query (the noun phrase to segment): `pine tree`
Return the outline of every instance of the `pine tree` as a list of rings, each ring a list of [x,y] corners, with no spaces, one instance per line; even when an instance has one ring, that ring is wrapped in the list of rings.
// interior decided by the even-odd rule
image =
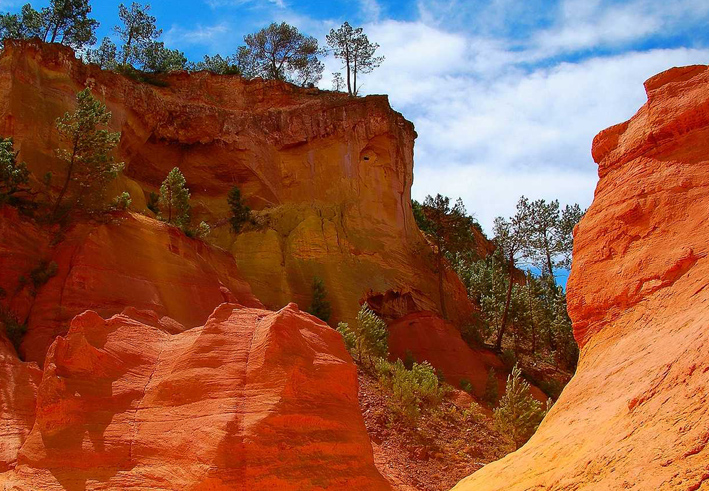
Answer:
[[[240,189],[235,186],[228,192],[227,201],[231,211],[230,223],[233,231],[236,233],[240,232],[243,226],[250,218],[250,209],[242,202]]]
[[[66,178],[55,203],[52,215],[57,219],[65,197],[68,193],[74,197],[65,213],[79,203],[86,209],[92,209],[100,202],[107,184],[123,169],[123,163],[115,163],[112,152],[119,143],[121,134],[98,128],[109,124],[112,116],[104,104],[93,97],[88,87],[77,94],[78,107],[73,113],[68,112],[55,122],[61,141],[67,144],[67,148],[57,150],[58,157],[66,163]]]
[[[180,227],[188,227],[190,220],[190,195],[189,190],[186,185],[186,181],[178,167],[174,167],[169,173],[160,188],[160,196],[158,200],[158,204],[160,208],[160,218],[169,223],[174,224]]]
[[[326,298],[327,294],[323,280],[318,277],[314,277],[312,286],[313,296],[311,306],[308,312],[313,315],[326,322],[328,321],[331,315],[331,304]]]
[[[380,358],[385,358],[388,353],[388,331],[386,323],[381,319],[372,311],[368,307],[366,302],[357,314],[357,330],[355,334],[357,337],[356,350],[357,357],[360,364],[366,359],[371,367],[375,359]]]
[[[5,139],[0,137],[0,205],[6,201],[12,201],[19,193],[30,193],[29,182],[29,170],[24,162],[17,162],[17,152],[14,151],[13,140],[10,138]]]
[[[119,17],[124,26],[114,26],[114,31],[124,42],[121,55],[121,65],[126,65],[140,61],[141,53],[162,35],[162,30],[156,28],[156,18],[149,14],[150,8],[149,4],[144,6],[136,2],[132,2],[130,9],[123,4],[119,4]]]
[[[357,76],[361,73],[370,73],[384,61],[384,56],[373,56],[380,45],[369,41],[362,28],[354,28],[346,21],[338,30],[332,29],[326,37],[327,43],[334,56],[342,61],[346,76],[346,83],[348,94],[356,96],[359,91]]]
[[[488,373],[487,381],[486,382],[484,395],[483,399],[488,403],[490,407],[494,406],[497,402],[499,398],[499,390],[498,386],[497,377],[494,368],[491,367]]]
[[[88,0],[51,0],[48,8],[42,9],[41,14],[44,32],[43,40],[51,43],[58,42],[71,46],[76,49],[96,43],[95,31],[99,24],[97,21],[88,17],[91,12],[91,7]]]
[[[546,412],[541,403],[532,397],[529,383],[522,378],[521,371],[516,364],[507,380],[506,389],[498,407],[493,412],[494,425],[500,432],[511,436],[517,448],[521,447],[535,432]]]

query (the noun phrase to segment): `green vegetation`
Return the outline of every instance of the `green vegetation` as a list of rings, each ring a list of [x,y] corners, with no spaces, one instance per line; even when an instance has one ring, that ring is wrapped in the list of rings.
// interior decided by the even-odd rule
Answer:
[[[352,96],[358,95],[359,91],[357,80],[358,74],[371,73],[375,68],[379,67],[384,60],[384,56],[375,56],[375,52],[379,48],[378,44],[370,42],[362,27],[354,28],[346,21],[339,29],[331,29],[326,38],[329,49],[337,59],[342,61],[345,72],[346,86],[348,94]],[[344,89],[345,83],[340,73],[334,73],[333,78],[334,89],[338,91]]]
[[[257,32],[244,37],[245,46],[240,47],[237,56],[239,67],[242,73],[248,77],[255,77],[292,82],[302,86],[315,85],[321,78],[324,65],[318,60],[317,55],[321,53],[315,38],[300,33],[297,28],[286,23],[273,23]]]
[[[45,284],[51,278],[55,276],[58,270],[58,264],[53,261],[42,260],[38,266],[30,272],[30,278],[35,289]]]
[[[178,166],[170,171],[160,187],[160,192],[158,201],[159,213],[158,217],[162,220],[182,228],[188,227],[190,223],[190,192],[186,185],[186,181]]]
[[[520,368],[515,366],[508,378],[505,393],[500,400],[500,404],[493,412],[493,417],[496,428],[502,433],[510,435],[517,448],[523,445],[534,433],[549,409],[549,401],[546,408],[538,401],[532,397],[529,383],[523,379]]]
[[[314,277],[312,285],[312,300],[311,305],[308,311],[311,314],[326,322],[329,320],[332,310],[330,302],[327,299],[327,295],[325,285],[322,279],[318,277]]]
[[[241,196],[241,190],[235,186],[228,192],[227,201],[231,212],[231,216],[229,220],[232,230],[236,233],[240,232],[244,224],[250,220],[251,216],[251,210],[243,202]]]
[[[407,369],[401,360],[391,363],[382,358],[377,358],[375,365],[375,369],[381,384],[391,392],[392,396],[389,402],[394,413],[408,422],[415,422],[420,415],[422,407],[435,407],[439,405],[445,395],[445,389],[438,379],[436,372],[428,362],[414,363],[412,369]]]
[[[13,139],[9,138],[0,138],[0,206],[4,203],[17,204],[22,197],[28,197],[32,194],[29,185],[29,178],[30,174],[25,162],[17,162],[17,157],[18,153],[14,151]]]
[[[117,210],[126,210],[130,207],[132,200],[130,194],[127,192],[123,192],[113,200],[112,207]]]
[[[483,398],[486,403],[491,407],[495,406],[499,398],[499,390],[498,386],[497,377],[494,368],[490,368],[486,382],[484,395]]]
[[[19,354],[19,349],[23,338],[27,331],[27,327],[26,324],[20,323],[16,317],[11,311],[0,305],[0,323],[4,328],[5,334],[15,348],[15,349]]]
[[[459,384],[461,389],[466,392],[471,393],[473,392],[473,387],[471,382],[467,379],[464,378],[460,380]]]
[[[66,176],[62,187],[53,207],[52,216],[57,220],[79,204],[84,211],[96,211],[101,206],[107,184],[123,169],[123,163],[115,163],[112,152],[120,140],[120,133],[114,133],[98,127],[106,127],[111,121],[111,113],[107,111],[106,106],[92,96],[90,88],[88,87],[77,94],[78,108],[73,112],[68,112],[55,122],[59,136],[65,147],[57,150],[57,155],[65,164]],[[68,203],[63,201],[68,197]]]
[[[88,0],[50,0],[49,6],[38,11],[29,4],[24,5],[20,14],[0,14],[0,39],[26,39],[37,38],[43,41],[52,43],[56,42],[70,46],[75,49],[80,49],[96,42],[95,31],[99,24],[96,20],[90,18],[91,8]]]

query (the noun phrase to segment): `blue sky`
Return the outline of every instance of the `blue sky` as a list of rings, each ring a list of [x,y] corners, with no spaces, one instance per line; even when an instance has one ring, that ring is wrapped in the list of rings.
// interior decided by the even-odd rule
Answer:
[[[709,0],[640,0],[618,1],[586,0],[420,0],[416,1],[376,0],[194,0],[151,3],[167,46],[181,49],[193,60],[206,54],[232,54],[244,36],[274,21],[286,21],[323,41],[328,30],[344,21],[363,26],[371,39],[379,43],[386,60],[380,69],[362,78],[364,93],[388,93],[393,107],[415,123],[419,136],[416,144],[414,197],[419,199],[436,192],[462,198],[488,232],[496,215],[510,215],[520,195],[590,205],[597,178],[596,167],[590,156],[591,140],[601,129],[629,118],[646,101],[642,83],[649,77],[672,66],[709,63]],[[117,22],[117,1],[93,0],[94,15],[101,23],[99,39]],[[326,75],[320,86],[330,88],[330,73],[340,67],[336,60],[326,59]],[[24,1],[0,0],[0,10],[17,10]]]

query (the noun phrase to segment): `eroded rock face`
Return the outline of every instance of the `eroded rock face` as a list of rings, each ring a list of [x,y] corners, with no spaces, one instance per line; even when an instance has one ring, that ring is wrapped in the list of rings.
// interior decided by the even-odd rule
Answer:
[[[709,230],[706,225],[709,218],[709,70],[705,65],[672,69],[646,81],[648,101],[630,121],[601,132],[594,141],[593,156],[598,163],[600,179],[593,203],[576,230],[572,273],[568,285],[569,310],[582,351],[577,372],[531,441],[518,451],[486,467],[455,487],[462,490],[562,490],[585,489],[698,490],[709,486],[709,308]]]
[[[153,490],[216,489],[390,489],[374,467],[372,452],[357,401],[357,372],[338,333],[292,304],[277,313],[224,303],[215,310],[204,326],[173,335],[163,329],[132,318],[135,310],[105,320],[90,310],[74,318],[67,336],[59,337],[49,350],[38,394],[35,425],[21,448],[16,469],[0,477],[10,489],[148,489]]]
[[[0,272],[0,283],[9,295],[5,302],[29,329],[20,349],[26,360],[43,364],[45,354],[55,337],[66,333],[71,318],[90,308],[105,317],[122,312],[126,307],[153,311],[159,316],[168,316],[184,326],[176,330],[202,325],[216,306],[224,302],[237,302],[245,306],[262,307],[241,275],[231,254],[198,240],[188,238],[179,229],[137,214],[121,213],[109,217],[103,222],[85,222],[74,225],[62,232],[60,243],[53,245],[58,230],[43,230],[7,207],[0,210],[0,228],[9,232],[0,239],[0,265],[7,263],[8,267]],[[29,273],[43,261],[56,263],[56,274],[43,285],[34,286]],[[25,286],[19,285],[18,277],[24,277]]]
[[[390,108],[386,96],[358,98],[276,82],[208,74],[176,74],[165,77],[160,86],[142,83],[77,62],[71,50],[58,46],[30,42],[9,44],[0,61],[0,134],[14,137],[21,155],[37,177],[53,171],[57,186],[64,173],[52,150],[58,145],[54,119],[75,106],[75,92],[92,83],[94,93],[105,102],[113,114],[112,129],[123,132],[118,154],[127,167],[115,191],[129,190],[135,210],[144,210],[146,193],[156,190],[171,168],[179,165],[191,190],[195,222],[204,219],[214,227],[209,240],[233,252],[243,276],[250,283],[255,295],[269,308],[279,308],[292,300],[303,306],[310,305],[313,276],[323,278],[333,307],[332,325],[341,320],[352,322],[366,293],[407,292],[412,300],[412,309],[442,312],[430,248],[415,224],[410,203],[410,190],[413,178],[414,126]],[[236,184],[250,206],[258,212],[257,225],[236,236],[228,231],[226,193]],[[444,295],[449,318],[458,324],[466,322],[472,309],[464,288],[455,275],[446,275]]]

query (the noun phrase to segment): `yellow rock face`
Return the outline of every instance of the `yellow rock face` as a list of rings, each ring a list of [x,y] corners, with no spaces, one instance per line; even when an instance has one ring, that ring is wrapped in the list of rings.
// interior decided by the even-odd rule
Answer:
[[[80,63],[67,48],[30,42],[9,45],[0,59],[0,127],[3,135],[14,137],[22,158],[38,177],[51,170],[59,183],[64,172],[53,154],[58,139],[53,125],[56,118],[74,107],[75,93],[89,83],[113,113],[112,128],[123,132],[118,154],[127,166],[115,192],[128,190],[133,198],[133,210],[144,211],[147,193],[156,190],[171,168],[179,165],[191,190],[194,223],[205,220],[214,228],[209,240],[233,253],[244,278],[267,307],[279,308],[293,300],[306,309],[310,305],[313,276],[323,278],[334,310],[330,323],[353,320],[361,301],[373,293],[404,295],[412,309],[442,312],[430,248],[416,226],[410,206],[410,190],[413,179],[413,145],[416,134],[411,123],[391,109],[385,96],[350,98],[342,94],[300,88],[284,83],[199,73],[166,75],[163,87],[142,83]],[[248,205],[256,211],[256,224],[237,236],[228,231],[226,194],[234,186],[239,186]],[[463,286],[454,274],[446,274],[444,299],[450,319],[459,324],[466,322],[472,309]]]

